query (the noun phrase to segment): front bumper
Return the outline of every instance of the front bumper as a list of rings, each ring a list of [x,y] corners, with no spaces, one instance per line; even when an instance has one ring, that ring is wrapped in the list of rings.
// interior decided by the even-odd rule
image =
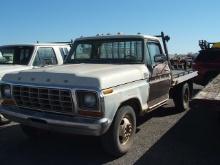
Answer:
[[[76,134],[83,135],[88,135],[99,136],[103,134],[107,131],[111,124],[107,118],[98,119],[94,118],[88,118],[76,116],[70,116],[45,112],[37,111],[21,108],[19,108],[15,106],[2,106],[1,110],[0,108],[0,113],[1,113],[7,118],[13,121],[29,126],[47,130],[60,132]]]

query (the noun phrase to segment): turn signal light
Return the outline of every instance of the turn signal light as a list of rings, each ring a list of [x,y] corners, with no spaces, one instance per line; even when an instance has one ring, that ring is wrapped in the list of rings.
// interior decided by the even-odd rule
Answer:
[[[4,99],[2,103],[2,105],[16,105],[15,101],[11,99]]]
[[[111,88],[103,90],[103,94],[105,95],[113,93],[113,89]]]

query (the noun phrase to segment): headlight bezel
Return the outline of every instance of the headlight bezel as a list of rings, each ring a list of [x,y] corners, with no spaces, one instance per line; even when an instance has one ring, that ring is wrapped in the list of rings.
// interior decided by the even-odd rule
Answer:
[[[1,91],[1,97],[4,99],[11,99],[12,97],[12,88],[10,84],[2,84],[0,85]],[[6,92],[4,91],[9,90]]]
[[[82,90],[77,90],[76,93],[77,104],[79,109],[81,110],[88,111],[100,112],[100,105],[99,96],[97,92],[96,91]],[[86,95],[88,98],[88,95],[93,96],[95,99],[95,105],[91,106],[93,105],[85,105],[85,99]]]

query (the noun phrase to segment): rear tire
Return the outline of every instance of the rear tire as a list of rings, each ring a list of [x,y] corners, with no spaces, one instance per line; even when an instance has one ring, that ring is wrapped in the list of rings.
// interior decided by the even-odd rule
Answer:
[[[190,109],[189,103],[191,95],[190,89],[188,83],[186,83],[176,88],[174,94],[173,98],[174,102],[175,105],[177,110],[180,111],[185,111]]]
[[[128,152],[131,147],[133,143],[134,136],[136,131],[136,116],[134,110],[131,106],[126,105],[119,108],[119,109],[112,124],[107,133],[103,135],[101,139],[104,150],[108,153],[116,157],[119,157],[123,155]]]

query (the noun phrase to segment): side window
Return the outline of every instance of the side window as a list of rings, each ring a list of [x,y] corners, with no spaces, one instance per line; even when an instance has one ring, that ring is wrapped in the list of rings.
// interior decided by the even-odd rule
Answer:
[[[150,55],[151,63],[152,61],[152,66],[154,66],[156,64],[154,60],[155,55],[163,54],[162,53],[161,48],[159,44],[159,43],[154,42],[150,42],[148,43],[147,44],[148,50]]]
[[[63,48],[64,52],[66,56],[66,58],[69,54],[70,50],[66,49],[68,48]]]
[[[30,49],[20,49],[20,58],[19,62],[24,65],[28,63],[30,58],[30,54],[32,53]]]
[[[146,56],[145,60],[145,64],[149,67],[151,68],[152,64],[149,51],[148,48],[148,43],[146,43],[146,50],[145,55],[146,53],[145,57]]]
[[[36,66],[41,66],[52,65],[56,65],[58,63],[56,57],[55,53],[53,49],[54,48],[38,48],[36,57],[35,58],[33,65]]]
[[[61,54],[63,58],[63,60],[65,60],[69,53],[68,49],[66,48],[61,48],[59,49]]]

